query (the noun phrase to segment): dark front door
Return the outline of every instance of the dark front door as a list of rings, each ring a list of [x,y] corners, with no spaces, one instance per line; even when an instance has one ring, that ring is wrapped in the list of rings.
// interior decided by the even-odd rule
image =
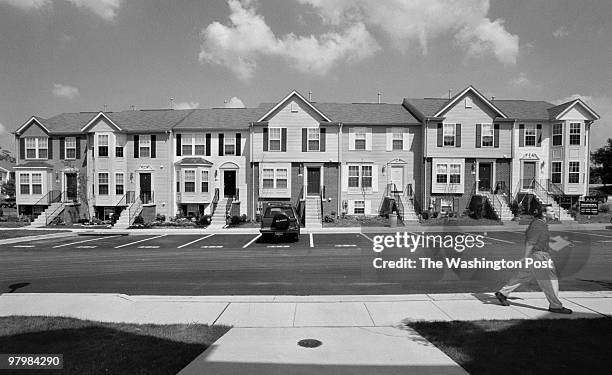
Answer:
[[[226,197],[231,196],[235,196],[236,194],[236,171],[224,171],[224,196]]]
[[[77,199],[77,174],[75,173],[70,173],[66,174],[66,199],[69,201],[76,201]]]
[[[320,195],[320,167],[307,167],[307,195]]]
[[[523,188],[526,189],[533,189],[534,187],[535,172],[536,166],[536,162],[524,162],[523,165]]]
[[[479,186],[479,191],[490,191],[491,189],[491,176],[492,168],[490,163],[479,163],[479,183],[478,188]]]
[[[140,173],[140,198],[142,202],[144,204],[152,202],[153,198],[152,194],[151,179],[151,173]]]

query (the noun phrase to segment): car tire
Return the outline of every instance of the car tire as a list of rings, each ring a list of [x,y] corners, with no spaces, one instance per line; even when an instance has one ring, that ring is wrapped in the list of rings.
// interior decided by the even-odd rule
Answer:
[[[277,229],[280,230],[287,230],[290,224],[290,220],[288,216],[286,214],[280,213],[274,216],[271,224],[271,228]]]

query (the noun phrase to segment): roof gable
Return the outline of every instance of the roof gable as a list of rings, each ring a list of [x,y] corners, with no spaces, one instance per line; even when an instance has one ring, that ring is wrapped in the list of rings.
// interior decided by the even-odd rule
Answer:
[[[286,105],[292,100],[297,100],[301,102],[317,114],[324,120],[327,122],[333,122],[327,116],[318,109],[295,90],[290,93],[283,99],[257,120],[257,122],[267,121],[275,112]]]
[[[481,101],[495,113],[499,115],[499,117],[504,118],[508,118],[505,114],[483,95],[477,90],[471,85],[456,95],[452,98],[440,109],[435,113],[433,117],[442,117],[448,110],[454,106],[467,94],[471,93],[481,100]]]
[[[571,110],[575,107],[578,106],[584,110],[588,114],[591,116],[590,120],[595,120],[600,119],[600,116],[594,111],[585,103],[579,98],[572,101],[558,105],[549,109],[550,118],[554,120],[560,119]]]
[[[88,130],[88,128],[89,128],[95,124],[97,124],[99,120],[103,118],[104,119],[106,120],[108,124],[116,128],[116,130],[121,131],[123,130],[103,112],[100,112],[90,120],[86,125],[81,128],[81,131],[84,132]]]
[[[17,129],[15,133],[18,135],[20,135],[26,130],[33,124],[35,124],[45,131],[45,133],[49,134],[49,130],[43,123],[44,119],[41,118],[36,116],[32,116],[29,120],[24,123],[21,127]]]

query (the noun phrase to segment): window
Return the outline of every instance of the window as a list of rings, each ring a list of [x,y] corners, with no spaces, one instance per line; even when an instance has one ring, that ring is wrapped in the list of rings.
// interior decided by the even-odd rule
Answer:
[[[308,128],[307,131],[307,150],[310,151],[319,151],[320,149],[320,132],[319,128]]]
[[[191,192],[195,192],[195,170],[185,170],[184,173],[184,192],[188,193]]]
[[[536,146],[536,125],[532,124],[527,124],[526,126],[525,124],[524,137],[524,145],[527,146]]]
[[[269,128],[269,151],[281,151],[281,128]]]
[[[115,149],[115,156],[118,157],[123,157],[124,155],[124,148],[121,146],[116,146]]]
[[[229,136],[224,138],[224,154],[227,155],[235,155],[236,153],[236,138],[234,137]]]
[[[373,167],[370,165],[356,166],[358,165],[350,165],[348,168],[348,188],[354,188],[371,189],[373,182]]]
[[[205,155],[205,143],[206,143],[204,134],[196,134],[194,138],[195,151],[195,155]]]
[[[115,194],[118,195],[123,195],[124,193],[124,174],[122,173],[116,173],[115,176],[115,185],[116,189]]]
[[[551,182],[554,183],[561,183],[562,169],[562,163],[557,161],[558,162],[552,162],[551,171]]]
[[[492,124],[482,124],[481,127],[482,132],[481,135],[481,146],[484,147],[493,147],[494,145],[494,128]]]
[[[201,189],[202,193],[208,193],[209,191],[209,171],[207,170],[203,170],[201,176],[202,177],[201,184]]]
[[[579,123],[570,123],[569,140],[569,145],[579,145],[582,143],[580,142],[581,124]]]
[[[393,128],[392,131],[392,150],[403,150],[404,146],[403,145],[403,129],[399,128]]]
[[[449,179],[451,184],[460,184],[461,182],[461,165],[459,164],[450,164],[450,177]]]
[[[97,136],[98,140],[98,156],[101,157],[108,157],[108,153],[109,137],[108,135],[102,135],[100,134]]]
[[[454,147],[455,145],[455,137],[456,125],[454,124],[445,124],[447,123],[443,124],[443,145],[445,146],[449,146]]]
[[[34,195],[38,195],[42,194],[42,173],[32,173],[32,194]]]
[[[366,150],[367,147],[366,142],[367,137],[365,128],[355,128],[354,149],[357,150]]]
[[[279,189],[286,189],[288,185],[288,173],[287,169],[277,169],[276,172],[276,188]]]
[[[440,183],[445,184],[448,182],[448,165],[446,164],[437,164],[436,171],[436,183]]]
[[[139,156],[142,157],[150,157],[151,149],[151,136],[149,135],[141,135],[139,138]]]
[[[48,159],[48,138],[44,137],[25,137],[26,159]]]
[[[98,176],[98,194],[101,195],[108,195],[109,193],[109,174],[107,173],[99,173]]]
[[[562,146],[563,142],[563,124],[558,123],[560,124],[553,124],[552,135],[552,145],[555,146]]]
[[[27,173],[20,173],[20,194],[25,195],[29,195],[30,193],[30,175]]]
[[[181,153],[183,156],[198,155],[205,155],[205,143],[206,143],[204,134],[181,134]]]
[[[358,188],[359,186],[359,166],[349,166],[348,175],[348,187],[351,188]]]
[[[66,137],[65,140],[65,158],[68,159],[76,159],[76,137]]]
[[[579,183],[580,177],[580,162],[574,162],[570,161],[569,164],[569,168],[568,183]]]
[[[358,200],[354,201],[354,214],[365,214],[365,201],[361,200]]]
[[[362,178],[361,180],[362,184],[362,188],[371,188],[372,186],[372,166],[362,166]]]
[[[182,156],[188,156],[193,154],[193,135],[191,134],[182,134],[181,139]]]
[[[263,188],[266,189],[273,189],[274,187],[274,169],[263,169],[262,177],[263,179]]]

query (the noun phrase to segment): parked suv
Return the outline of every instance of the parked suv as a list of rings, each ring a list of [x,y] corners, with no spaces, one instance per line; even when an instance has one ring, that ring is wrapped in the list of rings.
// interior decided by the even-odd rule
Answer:
[[[296,211],[292,205],[288,203],[269,203],[265,209],[262,218],[260,231],[263,236],[280,236],[285,235],[290,236],[294,239],[298,241],[300,232],[300,223],[298,215]]]

